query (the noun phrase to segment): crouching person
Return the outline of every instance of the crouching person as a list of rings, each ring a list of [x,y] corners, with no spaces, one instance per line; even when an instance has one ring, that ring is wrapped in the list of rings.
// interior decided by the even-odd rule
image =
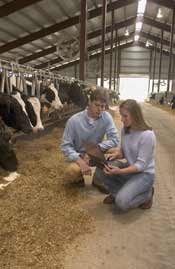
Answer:
[[[103,179],[103,180],[110,190],[110,194],[102,201],[106,204],[115,204],[118,209],[125,211],[131,208],[137,208],[148,209],[152,206],[154,190],[153,186],[155,175],[155,171],[154,152],[156,140],[152,128],[147,125],[143,117],[139,104],[134,100],[125,100],[120,106],[120,112],[122,121],[124,126],[122,130],[121,139],[121,150],[112,154],[107,154],[106,157],[111,160],[124,158],[128,161],[126,167],[122,168],[115,166],[115,161],[113,165],[106,165],[103,170],[99,169],[96,170],[97,176]]]
[[[83,175],[91,175],[91,168],[89,163],[89,159],[85,151],[85,143],[92,142],[98,145],[101,151],[105,152],[109,149],[117,147],[119,141],[118,137],[118,133],[112,118],[110,114],[105,110],[108,106],[108,94],[106,90],[100,88],[92,92],[90,98],[89,103],[86,109],[74,115],[68,120],[64,131],[62,144],[61,145],[61,149],[64,154],[70,162],[67,167],[66,175],[79,185],[84,187],[84,182]],[[105,193],[109,193],[107,187],[100,178],[94,177],[92,184],[98,188],[101,191]],[[103,140],[105,135],[107,140]]]

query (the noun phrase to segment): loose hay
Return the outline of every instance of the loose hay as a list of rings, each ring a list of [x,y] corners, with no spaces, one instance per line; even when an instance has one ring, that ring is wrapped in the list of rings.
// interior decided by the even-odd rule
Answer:
[[[0,268],[63,268],[62,259],[66,245],[73,241],[79,235],[92,231],[93,226],[92,221],[87,214],[82,209],[80,204],[85,194],[82,190],[73,188],[66,184],[67,180],[64,175],[66,163],[59,149],[63,129],[56,128],[49,134],[41,138],[30,141],[19,141],[16,146],[17,155],[20,163],[19,172],[22,175],[16,181],[11,183],[5,190],[0,192],[0,243]]]

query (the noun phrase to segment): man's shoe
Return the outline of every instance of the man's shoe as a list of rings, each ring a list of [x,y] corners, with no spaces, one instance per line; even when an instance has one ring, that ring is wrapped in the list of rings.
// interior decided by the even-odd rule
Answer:
[[[104,194],[109,194],[109,191],[106,185],[102,183],[98,183],[94,181],[93,180],[92,185],[98,189],[98,190]]]
[[[111,195],[106,196],[104,200],[103,201],[104,204],[114,204],[115,202],[115,201],[114,197],[110,194]]]
[[[154,188],[153,186],[152,189],[152,195],[150,199],[143,203],[138,207],[141,209],[150,209],[152,206],[153,202]]]

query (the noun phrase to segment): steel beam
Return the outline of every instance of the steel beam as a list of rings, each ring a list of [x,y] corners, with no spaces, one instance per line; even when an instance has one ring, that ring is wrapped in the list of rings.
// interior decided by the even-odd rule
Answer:
[[[175,7],[173,10],[172,18],[171,33],[170,42],[170,46],[169,61],[168,75],[167,88],[167,92],[169,92],[171,76],[172,71],[171,70],[172,64],[172,60],[173,44],[174,31],[175,17]]]
[[[34,4],[43,0],[25,0],[23,1],[19,0],[15,0],[13,1],[12,1],[6,4],[1,6],[0,9],[0,18],[5,17],[24,8]]]
[[[157,43],[155,43],[154,50],[154,56],[153,71],[153,77],[152,81],[153,79],[152,86],[152,94],[154,91],[154,83],[156,71],[156,67],[157,53]]]
[[[85,65],[87,53],[86,42],[87,28],[86,30],[87,20],[87,0],[81,0],[81,8],[80,25],[80,54],[79,71],[79,79],[83,81],[85,80],[86,76],[86,70]]]
[[[50,26],[42,29],[38,31],[13,41],[7,43],[1,46],[0,47],[0,54],[8,51],[28,43],[33,41],[44,37],[51,34],[65,29],[66,28],[73,26],[79,23],[79,15],[72,17],[60,22]],[[110,4],[107,5],[107,12],[111,11],[111,9],[117,9],[137,2],[137,0],[118,0]],[[102,9],[103,8],[99,7],[98,8],[88,11],[88,19],[91,19],[101,15],[101,11]]]
[[[106,25],[106,17],[107,5],[107,1],[105,0],[103,0],[102,13],[102,41],[101,45],[102,43],[101,50],[101,85],[103,88],[104,84],[104,74],[105,58],[105,41]]]
[[[22,64],[29,62],[36,59],[47,55],[53,53],[57,51],[56,46],[54,46],[47,49],[43,50],[40,52],[32,54],[28,56],[24,57],[20,59],[19,58],[19,63]],[[114,26],[115,29],[121,29],[121,28],[129,26],[135,23],[136,17],[132,17],[127,20],[116,23]],[[101,29],[99,29],[88,33],[87,35],[87,39],[89,40],[93,38],[95,38],[101,35]],[[106,33],[109,33],[112,27],[108,26],[106,28]]]
[[[110,55],[110,66],[109,75],[110,73],[109,78],[109,89],[111,89],[112,81],[112,68],[113,52],[113,45],[114,37],[113,39],[114,25],[114,10],[112,10],[111,15],[111,42],[110,46],[111,50]]]
[[[148,4],[150,2],[151,4],[151,2],[162,6],[168,8],[173,9],[174,5],[174,1],[170,0],[147,0]]]
[[[75,65],[75,63],[79,63],[79,60],[76,60],[69,63],[65,64],[64,64],[58,67],[56,67],[50,70],[53,71],[58,71],[65,68]],[[126,44],[120,45],[120,47],[121,49],[130,47],[130,46],[134,44],[134,42],[131,42]],[[89,59],[93,59],[96,58],[101,55],[101,52],[96,52],[98,53],[89,56]],[[105,54],[109,54],[110,53],[110,49],[107,49],[105,52]]]
[[[161,74],[162,62],[162,58],[163,44],[163,30],[161,30],[161,42],[160,53],[159,66],[158,81],[158,93],[160,90],[160,86],[161,78]]]

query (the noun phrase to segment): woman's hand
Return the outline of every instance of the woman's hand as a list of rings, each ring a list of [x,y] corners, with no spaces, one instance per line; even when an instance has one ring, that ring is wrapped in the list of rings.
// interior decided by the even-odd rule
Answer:
[[[121,173],[121,169],[118,167],[117,167],[110,165],[105,165],[104,172],[107,174],[111,175],[116,174],[120,174]]]
[[[123,154],[121,149],[119,148],[118,147],[115,151],[115,152],[110,153],[106,153],[105,155],[105,159],[109,161],[111,161],[117,159],[122,159],[123,158]]]
[[[104,155],[106,160],[109,161],[111,161],[117,159],[118,155],[118,153],[109,153]]]

